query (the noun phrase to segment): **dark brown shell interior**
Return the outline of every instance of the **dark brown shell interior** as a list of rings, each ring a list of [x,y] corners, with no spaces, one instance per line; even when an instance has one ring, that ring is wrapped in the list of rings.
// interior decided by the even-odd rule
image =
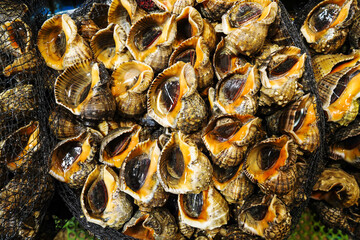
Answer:
[[[191,63],[192,66],[194,66],[196,58],[196,53],[195,49],[187,49],[179,54],[175,57],[174,62],[175,63],[179,61],[182,61],[186,63]]]
[[[309,20],[310,25],[316,32],[320,32],[324,30],[330,26],[331,24],[337,17],[340,12],[340,9],[338,5],[334,4],[326,4],[326,5],[319,7],[311,16]]]
[[[275,163],[279,157],[280,155],[280,149],[277,147],[273,145],[263,145],[265,146],[261,148],[260,153],[261,157],[260,158],[260,163],[259,165],[262,170],[267,170],[271,168]]]
[[[167,171],[170,175],[172,177],[178,179],[182,176],[185,170],[185,164],[183,155],[179,147],[180,146],[175,146],[169,150],[167,158],[168,159],[166,167],[167,167]]]
[[[183,201],[184,210],[187,215],[192,218],[198,218],[200,215],[202,211],[203,205],[203,193],[201,192],[198,194],[188,194],[184,195],[182,199]]]
[[[254,19],[255,19],[259,18],[262,13],[262,9],[258,4],[249,2],[244,2],[232,11],[230,12],[229,17],[229,21],[232,27],[234,28],[238,28],[245,23]]]
[[[177,77],[174,77],[170,78],[159,87],[158,91],[161,91],[161,97],[160,95],[161,102],[163,106],[166,110],[167,112],[171,112],[175,107],[179,99],[180,91],[180,85],[179,78]]]
[[[146,28],[141,30],[135,35],[134,40],[135,46],[141,51],[142,51],[148,48],[161,36],[162,32],[162,30],[160,26],[154,25],[154,26]]]
[[[76,161],[81,154],[82,152],[82,146],[81,148],[82,143],[78,141],[71,141],[64,143],[61,147],[56,153],[58,159],[60,160],[61,164],[61,168],[65,171],[70,168],[72,164]]]
[[[103,179],[101,179],[99,174],[99,177],[93,182],[88,191],[87,196],[87,202],[90,208],[89,208],[93,214],[101,214],[106,208],[107,203],[108,201],[108,197],[107,188],[105,183]]]
[[[239,169],[240,166],[236,166],[232,167],[222,168],[214,164],[213,167],[213,172],[214,176],[218,182],[223,183],[224,183],[231,179],[236,174]]]
[[[177,22],[177,34],[176,39],[180,42],[181,42],[193,36],[193,32],[192,27],[187,17],[185,18],[183,18],[178,21]]]
[[[143,185],[147,176],[151,161],[146,154],[144,154],[136,157],[130,160],[126,163],[125,170],[125,181],[128,187],[135,192],[139,190]]]
[[[117,156],[125,150],[129,144],[130,143],[133,132],[127,132],[111,140],[106,146],[105,150],[109,155],[111,157]]]
[[[246,75],[234,74],[232,77],[222,83],[221,89],[224,93],[224,95],[227,99],[231,101],[235,101],[241,94],[245,85],[247,78],[247,76]]]

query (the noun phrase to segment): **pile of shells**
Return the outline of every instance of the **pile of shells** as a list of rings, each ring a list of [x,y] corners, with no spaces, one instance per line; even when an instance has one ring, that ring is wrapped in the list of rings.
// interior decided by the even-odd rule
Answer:
[[[323,222],[331,227],[340,228],[356,236],[360,235],[360,211],[359,207],[360,199],[360,118],[359,114],[360,92],[360,63],[359,34],[360,12],[357,0],[344,0],[338,1],[326,0],[317,4],[308,14],[301,28],[301,32],[312,51],[312,62],[322,107],[326,117],[326,129],[328,152],[325,169],[321,174],[313,189],[311,196],[313,209],[317,212]]]
[[[38,70],[46,70],[46,65],[42,65],[36,49],[36,38],[33,27],[34,21],[30,16],[33,11],[32,7],[20,2],[0,1],[0,135],[0,239],[30,239],[35,236],[40,226],[46,207],[52,196],[54,189],[53,180],[48,174],[46,164],[44,148],[50,148],[44,141],[46,135],[44,127],[45,119],[40,116],[46,116],[40,103],[44,99],[38,95],[41,91],[38,85],[43,79],[39,76],[33,74],[35,66]]]
[[[262,0],[229,1],[153,0],[158,9],[148,11],[140,8],[134,0],[113,0],[110,5],[94,3],[89,12],[82,16],[56,15],[46,21],[38,33],[37,46],[47,65],[60,72],[53,85],[54,98],[57,106],[49,116],[49,125],[59,141],[50,153],[51,176],[73,188],[81,190],[80,200],[83,213],[87,221],[106,227],[117,229],[126,235],[142,239],[211,239],[218,237],[282,239],[289,235],[292,222],[291,208],[299,205],[307,199],[304,190],[307,179],[305,175],[309,161],[320,145],[319,120],[314,96],[304,88],[306,54],[294,45],[282,23],[280,7],[276,1]]]

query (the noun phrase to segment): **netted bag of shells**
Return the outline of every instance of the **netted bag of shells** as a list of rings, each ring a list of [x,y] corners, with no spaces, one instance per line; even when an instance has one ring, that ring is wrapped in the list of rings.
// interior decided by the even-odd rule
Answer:
[[[297,18],[297,26],[308,45],[312,56],[312,63],[322,108],[326,118],[326,148],[327,155],[324,160],[325,168],[314,187],[311,196],[311,207],[326,225],[342,229],[350,235],[359,237],[360,222],[358,205],[359,193],[359,176],[360,172],[359,157],[360,144],[359,99],[360,95],[358,70],[360,66],[359,56],[359,2],[355,0],[345,1],[313,1],[304,7],[302,17]]]
[[[13,1],[1,0],[0,5],[0,143],[0,239],[33,239],[37,233],[54,191],[54,181],[48,173],[49,169],[47,158],[50,147],[48,140],[51,136],[48,129],[47,116],[50,109],[48,102],[48,89],[44,86],[52,86],[46,80],[51,74],[36,47],[36,35],[43,22],[47,17],[43,9],[44,4],[40,1]]]
[[[50,174],[58,180],[62,196],[69,208],[83,226],[100,238],[177,239],[285,239],[305,206],[315,181],[314,176],[322,151],[324,122],[309,56],[299,35],[295,30],[281,2],[266,0],[229,1],[209,0],[158,0],[148,1],[114,0],[109,2],[89,1],[71,14],[55,15],[44,22],[38,34],[37,45],[47,66],[57,71],[53,88],[54,108],[49,117],[49,125],[56,140],[48,157],[51,165]]]

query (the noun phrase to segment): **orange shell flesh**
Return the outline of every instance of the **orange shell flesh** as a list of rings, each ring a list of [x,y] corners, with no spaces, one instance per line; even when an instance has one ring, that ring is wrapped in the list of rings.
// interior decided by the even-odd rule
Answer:
[[[140,130],[141,130],[138,126],[134,126],[132,130],[130,131],[135,132],[131,138],[127,148],[119,154],[115,156],[111,157],[110,157],[106,151],[104,151],[104,158],[106,162],[113,162],[115,167],[120,168],[123,162],[127,156],[130,152],[130,151],[134,149],[135,147],[139,142],[139,138]]]
[[[208,209],[209,203],[210,205],[208,198],[208,190],[204,190],[206,191],[202,191],[203,197],[203,203],[200,215],[196,218],[193,218],[186,213],[187,212],[183,210],[185,216],[188,218],[201,222],[205,222],[208,220],[209,216],[208,212],[205,210]],[[181,209],[184,209],[184,205],[183,196],[185,195],[181,194],[179,195],[180,201],[180,205]],[[180,213],[179,214],[180,216]]]
[[[341,120],[351,106],[352,102],[357,98],[359,97],[360,93],[360,74],[358,74],[352,78],[345,89],[337,100],[329,106],[328,105],[327,109],[330,113],[329,120],[333,121],[337,121]],[[360,69],[360,66],[355,69],[358,70]]]
[[[268,5],[263,9],[261,16],[255,21],[260,21],[264,19],[269,14],[271,9],[269,5],[270,5],[271,2],[270,1],[266,4]]]
[[[226,112],[230,113],[235,112],[235,108],[240,105],[243,100],[245,99],[242,97],[246,95],[254,89],[255,85],[254,68],[252,68],[248,76],[242,92],[234,102],[230,104],[226,105],[220,102],[219,103],[225,110]]]
[[[250,173],[256,179],[258,183],[263,183],[267,180],[271,178],[276,176],[278,173],[279,168],[286,165],[289,154],[288,153],[288,145],[289,141],[287,141],[283,146],[280,151],[279,157],[272,167],[267,170],[264,170],[260,169],[257,163],[253,162],[250,163],[247,169],[248,173]],[[260,157],[258,152],[258,154],[255,160]],[[280,145],[282,141],[281,140]]]
[[[141,218],[137,219],[136,224],[135,226],[131,227],[130,227],[123,232],[126,235],[139,239],[145,239],[154,240],[154,230],[150,228],[147,228],[143,226],[143,222],[149,217],[149,214],[144,214]]]
[[[155,187],[156,187],[157,179],[156,175],[157,173],[157,165],[159,158],[160,152],[158,151],[154,151],[154,146],[155,148],[156,142],[157,141],[148,141],[142,149],[138,148],[137,148],[135,153],[130,155],[133,157],[133,158],[142,154],[145,153],[148,155],[151,152],[150,159],[150,165],[146,174],[146,178],[144,183],[141,188],[136,191],[136,194],[142,199],[152,194],[154,186]],[[126,185],[125,191],[129,191],[134,192]],[[152,152],[151,148],[153,149]]]
[[[39,131],[38,124],[33,124],[29,127],[31,128],[26,129],[26,134],[31,134],[24,149],[23,150],[15,159],[15,160],[8,163],[7,162],[7,166],[10,170],[14,170],[16,169],[23,164],[26,158],[24,157],[29,153],[27,152],[31,152],[31,149],[35,148],[38,143]]]
[[[307,110],[307,113],[300,128],[295,132],[297,141],[298,140],[300,140],[300,143],[304,142],[306,140],[307,134],[311,128],[316,128],[318,132],[319,131],[317,127],[317,122],[315,108],[314,104],[310,104]]]
[[[288,79],[290,77],[293,75],[298,73],[304,65],[305,61],[305,54],[303,54],[298,60],[298,62],[284,75],[278,79],[269,81],[271,86],[282,86]]]
[[[250,126],[251,128],[252,121],[250,121],[250,122],[242,126],[231,138],[224,142],[219,142],[212,136],[211,132],[207,133],[204,137],[204,141],[206,141],[207,142],[211,152],[214,156],[225,150],[231,147],[234,141],[240,141],[246,137],[248,133]]]
[[[350,162],[354,161],[354,159],[360,158],[360,146],[358,146],[353,149],[347,150],[349,149],[345,149],[339,146],[335,145],[332,151],[338,154],[339,155],[341,155],[343,159]]]
[[[333,68],[331,72],[328,74],[330,74],[341,71],[342,70],[346,68],[347,67],[351,67],[355,66],[360,59],[360,54],[356,54],[354,58],[353,59],[349,61],[345,61],[344,63],[337,66]]]

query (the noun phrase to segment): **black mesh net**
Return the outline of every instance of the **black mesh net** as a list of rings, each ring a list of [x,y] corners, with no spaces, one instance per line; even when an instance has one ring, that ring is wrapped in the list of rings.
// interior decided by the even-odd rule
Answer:
[[[31,102],[32,95],[34,95],[38,104],[30,103],[26,105],[26,101],[16,101],[20,105],[11,111],[17,112],[3,117],[7,119],[10,118],[15,114],[17,120],[6,124],[4,137],[13,132],[7,128],[17,129],[15,125],[26,124],[28,118],[25,119],[20,116],[36,116],[44,128],[45,131],[40,131],[41,139],[46,139],[40,146],[40,150],[38,150],[32,155],[41,157],[42,165],[36,169],[42,169],[42,173],[48,172],[48,158],[61,137],[65,129],[59,129],[58,126],[66,126],[67,120],[75,122],[77,127],[71,126],[75,132],[80,133],[87,126],[96,128],[99,122],[90,120],[84,121],[79,117],[76,117],[62,107],[57,106],[53,92],[53,88],[56,77],[60,75],[61,71],[56,71],[44,66],[42,58],[33,47],[37,60],[37,64],[23,71],[14,73],[8,77],[2,77],[7,81],[3,89],[9,89],[13,86],[19,86],[18,79],[23,76],[28,76],[21,82],[26,82],[31,79],[35,79],[34,87],[30,93],[24,93],[24,98]],[[320,144],[317,150],[310,154],[304,156],[308,164],[305,170],[304,181],[299,187],[299,191],[303,196],[301,201],[291,205],[292,226],[295,226],[308,202],[310,193],[318,175],[323,167],[324,137],[324,117],[321,109],[311,64],[311,57],[300,36],[297,29],[294,26],[284,6],[279,2],[280,9],[279,12],[280,16],[277,25],[282,31],[274,35],[272,41],[282,45],[293,45],[299,47],[303,53],[307,54],[305,65],[305,71],[301,81],[304,91],[311,94],[316,99],[318,127],[320,131]],[[119,231],[108,227],[104,228],[96,224],[88,222],[81,208],[80,201],[80,190],[75,190],[67,184],[59,182],[57,190],[72,213],[85,228],[101,239],[132,239]],[[76,21],[79,30],[83,21],[90,19],[98,24],[99,29],[107,26],[99,26],[103,23],[100,17],[106,13],[108,8],[102,1],[90,0],[76,10],[69,16]],[[150,132],[158,129],[159,125],[149,118],[126,119],[135,121],[141,125],[148,127]],[[32,16],[30,19],[34,22],[34,35],[35,37],[40,25],[45,21],[46,15],[42,12],[37,14],[42,18],[34,20]],[[152,1],[137,1],[140,7],[147,10],[153,10],[157,9]],[[2,61],[7,65],[13,55],[9,54]],[[172,208],[176,203],[176,197],[173,196],[175,200],[166,204]],[[48,127],[48,123],[49,115],[51,120],[52,134]],[[16,179],[17,173],[9,173],[13,178]],[[114,119],[117,121],[122,117],[116,115]],[[99,3],[95,8],[94,3]],[[61,116],[68,116],[64,118],[60,119]],[[32,209],[38,209],[34,205]],[[229,223],[235,223],[234,219]],[[32,106],[29,110],[28,105]],[[37,3],[36,8],[40,6]]]
[[[36,49],[36,38],[39,28],[46,17],[41,1],[0,1],[0,90],[1,100],[0,119],[1,123],[0,132],[1,149],[0,158],[0,239],[30,239],[34,237],[41,223],[45,211],[54,191],[53,179],[48,175],[47,153],[50,147],[46,118],[50,108],[48,104],[48,94],[44,89],[49,71],[42,62]]]

